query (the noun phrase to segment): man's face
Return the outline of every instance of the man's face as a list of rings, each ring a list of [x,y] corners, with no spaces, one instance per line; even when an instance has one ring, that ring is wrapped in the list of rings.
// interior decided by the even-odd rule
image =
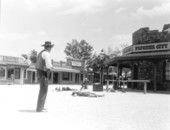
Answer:
[[[105,57],[104,55],[100,55],[100,60],[102,60],[103,61]]]
[[[51,47],[47,47],[46,49],[50,52],[51,51]]]

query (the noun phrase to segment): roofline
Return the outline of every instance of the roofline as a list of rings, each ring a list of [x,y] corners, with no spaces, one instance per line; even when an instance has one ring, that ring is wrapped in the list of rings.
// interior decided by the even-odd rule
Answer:
[[[157,59],[170,59],[170,51],[166,51],[168,52],[158,52],[154,53],[156,52],[148,53],[135,53],[127,55],[119,56],[117,56],[113,58],[106,62],[106,64],[110,64],[114,63],[118,61],[128,61],[133,60],[131,61],[138,60],[149,60],[154,59],[152,60]]]

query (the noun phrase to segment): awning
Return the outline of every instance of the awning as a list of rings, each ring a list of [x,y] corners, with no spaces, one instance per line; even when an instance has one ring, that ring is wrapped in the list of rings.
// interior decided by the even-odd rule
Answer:
[[[36,72],[37,70],[34,68],[28,68],[27,71],[32,71]]]
[[[53,67],[53,70],[51,71],[56,72],[67,72],[80,73],[80,70],[70,68],[58,67]]]
[[[80,70],[73,69],[69,68],[55,67],[54,66],[52,72],[67,72],[80,73]],[[38,71],[34,68],[28,68],[27,71]]]
[[[163,52],[155,52],[141,53],[135,53],[121,56],[117,56],[107,61],[106,64],[111,64],[117,61],[127,61],[134,60],[132,61],[137,60],[147,60],[151,59],[149,60],[153,59],[151,60],[156,59],[170,59],[170,51],[167,51]]]

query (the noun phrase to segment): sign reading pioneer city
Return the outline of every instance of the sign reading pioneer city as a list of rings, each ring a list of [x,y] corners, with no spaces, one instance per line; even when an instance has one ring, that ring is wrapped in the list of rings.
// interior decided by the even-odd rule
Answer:
[[[165,42],[163,43],[155,43],[149,44],[135,45],[133,47],[133,52],[137,52],[152,51],[157,51],[170,50],[170,42]]]
[[[135,45],[129,46],[123,49],[122,53],[124,54],[122,55],[126,55],[129,54],[133,52],[144,52],[151,51],[149,52],[156,51],[163,51],[170,50],[170,42],[163,42],[161,43],[153,43],[147,44]]]

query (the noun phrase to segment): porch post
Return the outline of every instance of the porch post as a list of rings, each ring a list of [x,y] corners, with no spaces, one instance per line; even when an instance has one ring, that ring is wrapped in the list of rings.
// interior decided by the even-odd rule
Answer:
[[[133,81],[134,78],[134,63],[132,61],[130,65],[131,67],[131,78]],[[130,82],[130,87],[133,88],[134,84],[133,86],[133,82],[131,84]]]
[[[119,86],[119,79],[120,73],[119,75],[120,71],[119,73],[120,69],[119,66],[120,68],[120,64],[121,63],[117,62],[117,84],[116,88],[120,87]]]
[[[134,64],[132,64],[132,68],[131,77],[132,80],[134,79],[134,75],[135,71]],[[134,83],[132,82],[131,84],[131,88],[134,88]]]
[[[157,75],[157,62],[153,62],[154,64],[154,91],[157,91],[157,79],[156,81]]]
[[[134,64],[133,62],[132,71],[132,79],[135,79],[133,80],[138,79],[138,74],[139,62],[135,62]],[[137,84],[138,83],[132,83],[132,88],[134,88]]]
[[[108,89],[109,85],[109,81],[107,81],[106,84],[106,91],[108,91],[109,87]],[[107,75],[106,80],[110,80],[108,78],[109,70],[109,66],[107,69]]]

